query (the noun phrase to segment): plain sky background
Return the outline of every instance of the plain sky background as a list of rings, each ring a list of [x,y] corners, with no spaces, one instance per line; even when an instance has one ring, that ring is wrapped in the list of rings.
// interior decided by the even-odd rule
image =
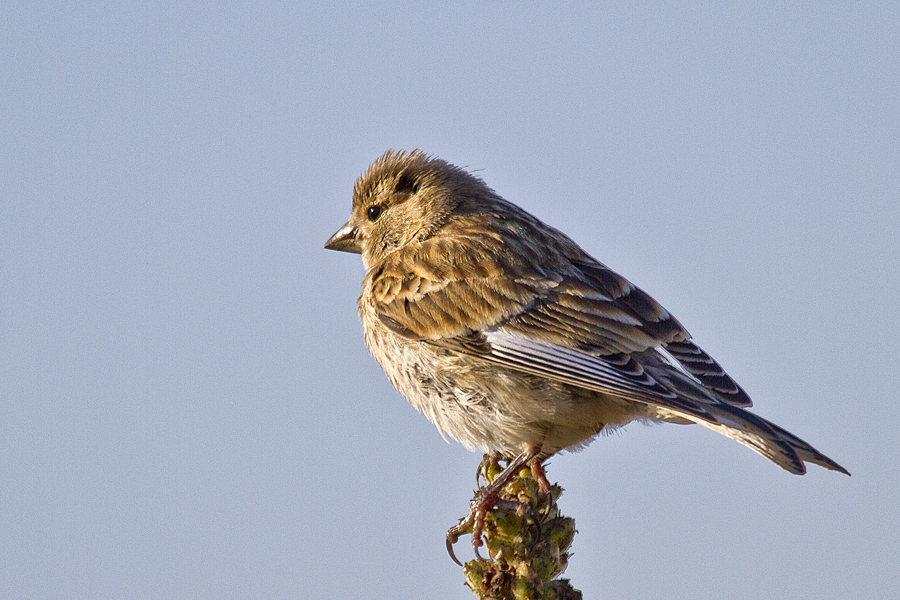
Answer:
[[[561,230],[664,304],[751,395],[760,414],[799,435],[852,471],[851,478],[813,466],[805,477],[792,476],[745,448],[700,427],[636,425],[550,462],[549,477],[567,489],[559,505],[578,527],[568,575],[587,598],[746,599],[900,598],[900,324],[900,6],[895,2],[639,4],[632,2],[257,3],[115,2],[52,3],[8,0],[0,8],[0,598],[21,599],[471,598],[444,547],[444,532],[467,512],[479,455],[449,443],[393,389],[364,346],[355,306],[363,273],[359,257],[322,250],[323,242],[348,218],[354,179],[387,148],[417,148],[473,170],[500,193]]]

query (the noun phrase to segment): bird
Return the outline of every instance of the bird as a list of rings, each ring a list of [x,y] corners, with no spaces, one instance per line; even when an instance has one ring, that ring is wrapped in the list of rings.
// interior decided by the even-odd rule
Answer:
[[[508,466],[485,490],[466,523],[476,525],[472,543],[478,551],[480,522],[507,478],[527,464],[545,492],[550,490],[541,465],[559,451],[582,449],[599,435],[635,421],[698,424],[741,443],[793,474],[804,474],[807,462],[849,475],[848,471],[795,435],[747,410],[753,404],[745,392],[710,355],[700,348],[680,322],[648,294],[588,254],[569,237],[497,194],[481,179],[462,168],[419,150],[387,150],[354,183],[351,217],[325,244],[326,249],[361,254],[365,272],[358,308],[367,347],[392,384],[448,438],[507,459]],[[463,529],[457,527],[448,532],[448,549],[451,544]]]

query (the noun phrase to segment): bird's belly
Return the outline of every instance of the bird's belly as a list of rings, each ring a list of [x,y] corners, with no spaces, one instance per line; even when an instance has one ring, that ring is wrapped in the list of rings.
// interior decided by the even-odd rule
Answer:
[[[537,376],[510,370],[477,357],[438,347],[426,342],[405,340],[381,327],[366,329],[366,343],[394,386],[437,427],[443,436],[455,439],[470,449],[478,448],[485,452],[495,450],[513,456],[527,448],[541,447],[544,454],[549,455],[566,448],[576,449],[585,445],[606,427],[616,427],[646,415],[642,405],[606,397],[596,392],[575,388]]]

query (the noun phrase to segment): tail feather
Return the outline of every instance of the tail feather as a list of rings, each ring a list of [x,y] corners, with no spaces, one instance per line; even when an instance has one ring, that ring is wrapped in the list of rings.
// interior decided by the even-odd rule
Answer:
[[[671,402],[665,407],[656,405],[662,419],[677,422],[694,422],[741,443],[792,473],[803,475],[806,471],[805,463],[811,463],[849,475],[848,471],[834,461],[819,452],[808,443],[773,423],[746,410],[752,403],[746,394],[708,354],[688,340],[683,342],[674,342],[641,354],[642,366],[661,385],[678,396],[679,404]]]
[[[706,414],[714,420],[706,420],[685,412],[679,415],[741,443],[792,473],[803,475],[806,471],[805,462],[817,464],[827,469],[850,475],[848,471],[803,440],[771,422],[738,407],[726,404],[706,406]]]

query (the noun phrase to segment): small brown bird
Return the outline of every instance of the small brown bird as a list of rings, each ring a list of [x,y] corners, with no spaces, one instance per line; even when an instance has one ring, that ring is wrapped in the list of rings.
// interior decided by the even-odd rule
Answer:
[[[847,470],[783,428],[748,412],[752,401],[710,356],[695,344],[680,323],[647,294],[587,254],[567,236],[500,197],[480,179],[451,164],[418,151],[384,153],[355,184],[351,219],[326,242],[325,248],[361,254],[366,273],[358,304],[366,344],[394,386],[443,433],[468,446],[510,458],[509,473],[527,463],[546,487],[540,464],[559,450],[582,448],[600,433],[638,419],[699,424],[742,443],[792,473],[804,474],[806,461],[847,474]],[[494,480],[493,492],[503,485]]]

